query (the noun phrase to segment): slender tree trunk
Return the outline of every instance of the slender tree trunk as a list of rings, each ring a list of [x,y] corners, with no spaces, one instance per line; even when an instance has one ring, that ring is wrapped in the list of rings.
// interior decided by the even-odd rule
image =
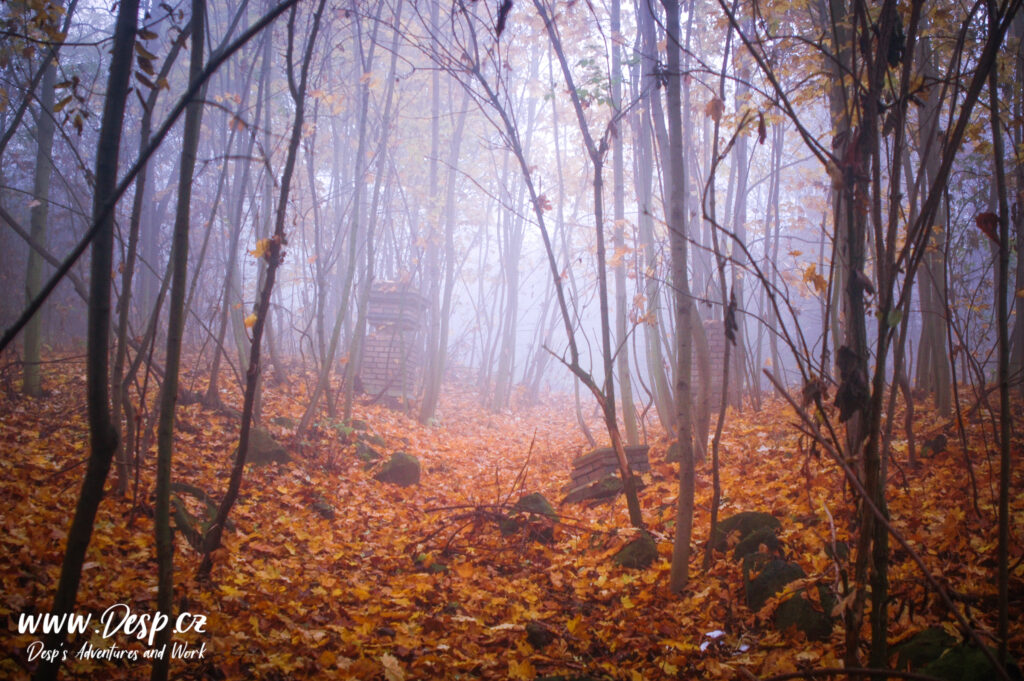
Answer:
[[[695,197],[699,193],[695,181],[697,177],[692,126],[693,116],[691,97],[690,79],[684,76],[681,89],[682,105],[682,153],[684,158],[682,184],[682,211],[687,244],[687,270],[692,269],[694,280],[700,281],[703,271],[707,289],[714,289],[715,283],[712,273],[710,239],[701,242],[703,221],[698,221],[690,229],[689,214],[697,209],[691,206],[691,196]],[[695,462],[705,460],[710,429],[711,389],[712,378],[709,371],[698,371],[695,376],[691,374],[691,429]],[[699,310],[691,295],[690,300],[691,356],[696,358],[699,367],[710,366],[709,346]],[[690,11],[687,18],[681,72],[685,74],[690,70],[691,43],[695,12]],[[694,253],[690,254],[689,245],[692,238],[697,238],[698,245]],[[666,129],[663,149],[669,149],[668,134]],[[696,394],[693,390],[693,379],[699,379]],[[666,181],[671,182],[671,172],[666,172]],[[694,286],[687,278],[689,290],[694,290]],[[712,136],[705,132],[705,141]]]
[[[655,406],[660,422],[668,433],[675,433],[675,417],[659,334],[661,311],[661,286],[658,270],[658,260],[654,237],[653,173],[654,169],[652,118],[655,106],[653,100],[659,97],[660,88],[654,77],[657,61],[654,19],[651,6],[641,2],[639,22],[640,44],[640,83],[642,104],[635,116],[634,173],[639,211],[638,220],[638,231],[643,253],[643,279],[646,299],[643,329],[648,376],[651,380]]]
[[[994,166],[994,187],[997,195],[999,247],[996,282],[997,348],[997,374],[999,397],[999,464],[997,574],[998,612],[997,624],[998,658],[1000,666],[1006,668],[1009,640],[1009,592],[1010,528],[1009,501],[1011,478],[1011,436],[1013,415],[1010,410],[1009,368],[1010,364],[1009,327],[1009,304],[1008,295],[1010,246],[1009,213],[1001,119],[999,111],[1000,94],[998,88],[998,59],[989,72],[988,86]],[[998,22],[995,1],[988,0],[990,30],[995,32]],[[1018,259],[1024,255],[1018,252]]]
[[[944,242],[946,238],[945,229],[949,222],[941,204],[936,217],[937,229],[933,230],[933,243],[924,257],[922,277],[918,278],[922,312],[922,326],[919,345],[919,357],[916,386],[933,393],[939,414],[947,417],[951,412],[951,372],[946,341],[946,326],[949,322],[946,301]],[[921,110],[919,132],[922,163],[926,182],[932,183],[938,170],[942,152],[941,110],[939,88],[932,88]],[[938,79],[939,75],[927,36],[920,40],[920,60],[923,65],[925,77]]]
[[[129,220],[129,233],[128,246],[121,274],[121,290],[117,305],[118,319],[116,345],[111,384],[113,389],[112,412],[119,443],[116,459],[118,492],[122,495],[127,494],[128,478],[128,454],[133,451],[136,431],[133,416],[135,409],[130,401],[129,388],[134,372],[125,377],[125,365],[127,358],[133,289],[135,285],[135,270],[138,260],[138,250],[143,211],[151,195],[148,164],[140,170],[136,179],[131,216]],[[149,92],[140,125],[139,147],[144,148],[149,142],[152,131],[152,117],[160,90],[156,87]],[[187,29],[181,32],[170,48],[157,79],[167,77],[191,29]],[[122,431],[122,413],[125,427]]]
[[[56,71],[55,56],[44,66],[39,95],[40,108],[36,130],[37,148],[33,192],[33,205],[30,215],[30,232],[32,240],[41,245],[45,245],[49,203],[49,190],[52,167],[51,160],[55,128],[53,108],[55,97]],[[39,398],[42,394],[40,361],[42,340],[41,334],[42,316],[37,314],[26,324],[23,337],[24,347],[24,360],[22,382],[22,392],[26,395]],[[34,250],[30,249],[26,268],[25,291],[26,304],[38,295],[41,285],[43,270],[43,257]]]
[[[439,238],[440,214],[439,196],[440,114],[440,69],[433,69],[431,76],[431,137],[430,156],[428,160],[428,180],[429,194],[427,216],[427,236],[425,281],[429,303],[426,365],[424,373],[427,380],[425,398],[421,403],[419,417],[420,423],[426,423],[433,417],[439,386],[434,386],[434,377],[441,352],[438,346],[441,322],[441,278]],[[440,29],[439,2],[430,3],[431,31],[436,32]]]
[[[385,3],[379,3],[373,23],[373,29],[370,35],[368,51],[363,44],[361,22],[357,17],[356,24],[360,70],[355,76],[359,93],[359,110],[357,143],[355,161],[355,185],[350,216],[349,247],[346,266],[342,267],[340,272],[341,286],[338,311],[331,333],[326,355],[313,393],[296,430],[297,436],[307,431],[316,413],[321,397],[328,394],[328,412],[333,415],[334,405],[330,390],[330,378],[341,337],[341,331],[350,312],[351,296],[356,269],[365,189],[367,131],[370,90],[370,81],[362,76],[367,73],[371,73],[380,13]],[[359,17],[358,11],[353,15]]]
[[[603,389],[592,390],[602,410],[610,439],[618,460],[631,524],[639,529],[643,527],[642,513],[636,490],[636,484],[628,463],[618,423],[616,411],[614,374],[614,360],[611,341],[611,326],[609,306],[603,200],[603,165],[608,146],[608,136],[611,130],[606,131],[600,142],[596,143],[591,135],[579,96],[554,23],[548,10],[540,0],[534,0],[533,4],[544,21],[549,39],[562,70],[569,94],[592,166],[592,177],[598,289],[604,382]]]
[[[735,290],[730,300],[726,278],[726,258],[721,246],[716,211],[716,174],[721,157],[719,151],[720,115],[715,117],[712,135],[712,160],[704,193],[704,218],[709,228],[713,253],[717,267],[719,300],[723,316],[722,324],[724,352],[716,429],[712,442],[712,498],[709,537],[715,537],[721,492],[719,461],[719,448],[726,411],[730,398],[730,338],[736,305]],[[732,37],[732,30],[730,25],[725,43],[718,95],[719,101],[724,102],[726,77]],[[740,179],[740,193],[735,203],[743,208],[738,212],[733,224],[734,236],[742,217],[745,221],[746,168],[737,172]],[[736,158],[731,167],[745,164],[745,138],[741,133],[740,140],[744,144],[737,144]],[[704,552],[703,567],[706,571],[712,563],[712,543],[709,539]],[[701,360],[702,374],[709,374],[710,361]],[[740,98],[737,92],[736,103],[738,109]],[[706,397],[702,402],[707,403]]]
[[[161,389],[159,410],[155,511],[155,528],[158,568],[157,611],[171,618],[174,607],[173,556],[173,537],[170,519],[170,490],[172,471],[173,438],[183,331],[185,326],[185,300],[187,279],[191,196],[200,133],[205,87],[186,108],[179,175],[178,198],[170,260],[173,271],[170,297],[164,381]],[[190,84],[197,83],[203,68],[203,46],[205,42],[205,0],[192,0],[191,25]],[[164,681],[168,678],[170,655],[153,658],[151,681]],[[171,637],[171,627],[159,629],[153,643],[158,648],[168,648]]]
[[[781,164],[784,141],[784,127],[779,123],[775,128],[773,133],[772,166],[772,183],[769,203],[772,207],[772,217],[771,226],[768,232],[770,236],[770,260],[768,264],[769,278],[769,287],[774,288],[776,280],[777,268],[781,238],[781,216],[779,207],[781,178]],[[769,321],[769,342],[772,371],[785,383],[785,378],[778,346],[777,324],[781,322],[778,318],[774,310],[768,310],[766,314]],[[822,229],[822,248],[824,248],[825,230]],[[823,325],[827,323],[823,316]]]
[[[680,455],[679,492],[669,588],[678,595],[687,585],[693,523],[695,480],[692,422],[691,374],[692,366],[690,329],[693,309],[687,269],[688,251],[685,209],[686,176],[683,160],[682,109],[680,55],[680,8],[678,0],[662,0],[666,15],[667,59],[667,82],[666,93],[669,143],[663,154],[669,156],[663,165],[670,169],[668,224],[672,262],[672,280],[675,291],[676,357],[676,404]]]
[[[1016,384],[1018,389],[1018,399],[1024,400],[1024,296],[1014,296],[1015,315],[1010,339],[1009,378],[1011,384]],[[1014,291],[1024,290],[1024,207],[1018,202],[1017,210],[1011,212],[1015,242],[1016,260]],[[1017,49],[1014,60],[1014,83],[1024,82],[1024,14],[1018,14],[1013,21],[1010,32]],[[1016,193],[1018,197],[1024,196],[1024,155],[1019,150],[1014,156],[1013,174]],[[1011,103],[1013,120],[1020,120],[1024,114],[1024,88],[1018,87],[1013,89],[1014,94]],[[1011,148],[1018,150],[1024,148],[1024,126],[1011,126],[1009,131]]]
[[[459,157],[469,102],[468,92],[464,92],[456,125],[452,136],[449,154],[446,187],[444,217],[445,222],[444,239],[444,280],[439,319],[440,326],[435,344],[427,347],[431,352],[425,375],[425,391],[420,413],[420,421],[424,423],[433,418],[437,407],[448,354],[448,340],[456,270],[454,241],[457,211],[455,190]]]
[[[625,203],[625,189],[623,147],[623,135],[621,131],[613,136],[612,151],[613,189],[613,231],[615,300],[616,314],[616,357],[622,415],[627,444],[634,445],[640,443],[629,368],[629,352],[627,319],[629,306],[626,288]],[[612,40],[611,69],[611,107],[617,116],[622,113],[621,90],[622,73],[620,40]],[[611,29],[613,37],[621,33],[620,18],[620,0],[613,0],[611,8]]]
[[[87,404],[91,449],[81,490],[69,531],[60,577],[51,610],[56,615],[68,614],[74,611],[86,551],[90,542],[94,521],[103,493],[103,489],[117,446],[117,437],[110,413],[108,352],[111,315],[111,288],[114,233],[114,213],[111,205],[117,181],[118,160],[123,122],[130,81],[138,11],[138,0],[123,0],[119,7],[115,28],[103,115],[98,143],[92,215],[101,225],[92,243],[87,355]],[[37,681],[50,681],[56,678],[61,663],[60,656],[41,662],[33,677]],[[47,637],[47,649],[56,650],[63,644],[64,631]]]
[[[252,329],[253,337],[244,393],[239,443],[227,490],[218,508],[216,515],[203,539],[202,552],[203,556],[198,571],[199,578],[207,579],[213,567],[212,553],[220,547],[222,534],[229,514],[239,494],[249,445],[255,396],[259,377],[260,348],[265,320],[269,312],[269,304],[278,268],[284,253],[285,231],[289,192],[302,136],[309,68],[326,1],[319,0],[313,16],[305,50],[301,63],[298,83],[294,78],[294,43],[296,31],[295,25],[297,11],[294,5],[289,11],[288,34],[288,48],[285,56],[289,88],[295,107],[294,119],[285,164],[282,170],[281,185],[275,218],[275,228],[266,256],[268,267],[256,310],[256,320]]]
[[[745,360],[747,352],[745,331],[746,325],[744,286],[744,272],[747,267],[745,249],[734,246],[731,250],[731,280],[729,293],[723,292],[722,301],[730,300],[735,301],[733,314],[736,325],[734,332],[734,350],[727,350],[732,364],[728,372],[732,378],[729,400],[733,406],[741,409],[744,392]],[[747,198],[751,160],[748,148],[748,136],[741,131],[736,140],[733,165],[737,168],[737,184],[733,215],[733,236],[739,244],[746,244]],[[750,72],[747,55],[739,51],[736,57],[742,61],[738,69],[735,93],[735,107],[738,114],[748,102]],[[722,278],[722,286],[726,285]]]
[[[565,182],[562,163],[562,149],[555,82],[552,60],[548,60],[548,75],[552,89],[550,94],[552,121],[552,134],[554,143],[557,190],[560,197],[565,195]],[[565,224],[564,201],[560,200],[556,202],[555,225],[556,234],[561,240],[562,249],[571,296],[576,299],[576,285],[571,260],[570,236]],[[597,444],[583,414],[580,393],[580,378],[573,374],[574,409],[578,425],[590,447],[595,448]],[[552,281],[557,298],[563,295],[560,284],[553,277]],[[552,277],[560,276],[556,265],[552,269]],[[564,315],[566,309],[564,305],[559,308]],[[571,326],[566,323],[566,332],[571,331]]]
[[[389,160],[388,143],[390,136],[393,98],[398,52],[399,29],[403,2],[399,0],[395,9],[393,38],[390,49],[391,59],[388,74],[388,84],[385,96],[385,107],[381,124],[381,132],[377,155],[378,164],[367,222],[363,284],[357,307],[356,329],[345,373],[344,390],[343,421],[347,423],[351,421],[355,389],[355,380],[362,363],[362,350],[366,335],[367,313],[368,303],[374,280],[375,252],[375,241],[381,192],[387,175],[386,164]]]

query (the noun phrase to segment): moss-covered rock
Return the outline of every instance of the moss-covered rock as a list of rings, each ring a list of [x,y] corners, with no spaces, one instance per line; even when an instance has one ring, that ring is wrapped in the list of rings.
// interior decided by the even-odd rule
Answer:
[[[777,629],[784,631],[792,627],[803,632],[809,641],[826,641],[832,633],[832,620],[829,614],[818,609],[812,603],[803,593],[798,593],[779,604],[774,616],[774,622]],[[822,598],[822,604],[827,607],[831,599],[824,588],[819,587],[819,594]]]
[[[557,519],[557,515],[550,503],[541,493],[531,493],[520,498],[512,508],[512,513],[531,513],[546,516],[553,519]]]
[[[714,534],[711,540],[712,548],[719,551],[723,551],[727,548],[728,538],[733,532],[737,532],[741,542],[756,532],[760,531],[769,530],[774,533],[778,532],[781,528],[781,524],[779,520],[769,513],[754,511],[745,511],[723,519],[718,523]]]
[[[628,543],[614,555],[613,561],[620,566],[633,569],[644,569],[650,566],[658,557],[657,545],[652,536],[646,532],[641,532],[639,536]]]
[[[502,515],[497,522],[502,535],[507,536],[514,534],[522,529],[526,530],[530,538],[548,545],[554,541],[554,524],[559,518],[548,500],[541,493],[531,493],[520,498],[512,508],[509,516]]]
[[[387,442],[384,438],[377,434],[372,432],[366,432],[360,439],[369,445],[376,447],[387,447]]]
[[[246,458],[246,462],[258,466],[263,466],[273,462],[282,463],[288,463],[291,459],[285,447],[276,441],[267,429],[257,427],[251,429]]]
[[[741,540],[735,547],[733,556],[735,560],[740,560],[745,556],[759,551],[761,544],[765,546],[769,553],[778,554],[781,549],[781,542],[778,537],[774,528],[763,526],[756,529]]]
[[[382,482],[404,486],[410,486],[419,483],[421,467],[418,458],[405,452],[395,452],[379,471],[374,475],[375,479]]]
[[[363,440],[357,440],[355,447],[355,453],[357,458],[366,463],[371,463],[379,460],[383,458],[382,454],[375,448]]]
[[[805,572],[798,564],[772,557],[766,554],[757,553],[746,556],[743,560],[744,585],[747,604],[750,609],[754,611],[760,610],[770,598],[792,582],[805,577]]]
[[[949,681],[987,681],[998,678],[996,670],[982,650],[972,645],[963,643],[946,650],[939,658],[922,667],[919,671],[924,674]],[[1013,659],[1007,661],[1007,673],[1011,679],[1018,680],[1022,679],[1021,670]]]
[[[929,627],[919,632],[893,648],[897,655],[897,662],[899,670],[918,670],[941,656],[944,650],[953,646],[957,641],[940,627]]]
[[[666,461],[670,463],[676,463],[680,461],[681,457],[681,446],[678,440],[674,440],[670,445],[666,451]]]
[[[503,536],[509,536],[514,534],[520,530],[520,523],[514,518],[502,515],[498,518],[497,523],[500,531]]]

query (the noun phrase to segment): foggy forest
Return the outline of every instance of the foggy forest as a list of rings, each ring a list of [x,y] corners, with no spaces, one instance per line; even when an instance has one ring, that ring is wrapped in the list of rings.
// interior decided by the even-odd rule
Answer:
[[[0,299],[0,679],[264,679],[639,681],[650,679],[1019,681],[1024,642],[1024,45],[1022,0],[49,0],[0,0],[0,285],[12,295]]]

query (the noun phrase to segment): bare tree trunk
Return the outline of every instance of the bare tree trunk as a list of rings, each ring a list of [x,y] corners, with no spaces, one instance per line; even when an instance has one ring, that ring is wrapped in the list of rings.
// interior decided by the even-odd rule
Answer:
[[[136,179],[131,216],[129,220],[129,241],[121,275],[121,289],[117,307],[118,321],[115,353],[111,384],[113,389],[112,404],[113,421],[118,433],[118,449],[116,457],[118,492],[123,495],[127,492],[128,478],[128,454],[134,448],[135,424],[131,422],[134,406],[130,404],[129,387],[133,371],[126,379],[124,370],[127,357],[132,295],[135,284],[135,270],[138,259],[138,245],[144,207],[151,193],[147,163],[140,171]],[[160,88],[153,88],[149,92],[140,125],[139,145],[142,149],[148,144],[152,131],[152,118]],[[190,31],[190,27],[182,31],[172,45],[158,75],[158,79],[167,77]],[[122,431],[122,412],[126,428]]]
[[[654,164],[652,119],[660,88],[656,80],[657,54],[654,19],[651,6],[642,2],[638,19],[640,48],[639,71],[640,98],[644,103],[635,115],[636,121],[632,127],[636,136],[634,143],[634,174],[639,211],[638,220],[638,231],[643,250],[643,268],[646,302],[643,328],[647,369],[651,381],[655,407],[662,426],[670,433],[675,432],[675,414],[659,335],[661,311],[661,285],[657,270],[657,256],[654,238],[653,172]]]
[[[692,149],[694,144],[692,127],[693,113],[691,101],[690,79],[684,77],[681,89],[682,105],[682,152],[684,156],[682,186],[682,210],[687,240],[687,269],[693,268],[695,281],[701,281],[699,272],[705,272],[706,289],[714,289],[715,281],[712,272],[710,239],[700,244],[692,254],[689,249],[690,240],[695,238],[700,242],[703,222],[699,220],[690,229],[689,214],[697,209],[691,205],[691,191],[693,196],[698,195],[697,186],[696,159]],[[712,377],[710,371],[699,371],[695,376],[699,379],[696,392],[693,392],[692,380],[696,378],[691,373],[691,429],[695,461],[703,461],[707,455],[707,447],[710,429],[711,387]],[[699,367],[710,366],[708,342],[699,309],[691,294],[690,298],[691,358],[696,357]],[[688,73],[690,69],[691,42],[695,12],[689,12],[686,25],[681,72]],[[667,182],[673,182],[670,170],[665,172]],[[663,149],[670,148],[667,131]],[[705,142],[712,137],[705,130]],[[710,145],[704,144],[710,156]],[[688,281],[689,290],[693,290],[693,284]]]
[[[239,139],[239,158],[229,190],[229,213],[226,220],[229,230],[223,294],[219,311],[209,381],[202,403],[211,408],[219,408],[222,404],[220,397],[220,369],[222,360],[226,357],[223,345],[229,322],[240,314],[232,307],[232,301],[240,301],[238,286],[238,259],[244,208],[249,192],[252,154],[256,139],[255,134],[249,134],[245,140]],[[258,86],[256,108],[253,122],[255,129],[269,128],[269,110],[264,104],[263,94],[269,86],[270,72],[270,46],[272,29],[268,28],[263,38],[260,79]],[[248,106],[248,82],[239,89],[244,93],[238,108],[239,114]],[[235,138],[235,129],[233,125],[226,145],[229,149]],[[240,351],[239,358],[244,362],[244,356]],[[267,116],[267,122],[263,124],[263,116]],[[234,336],[237,343],[238,336],[236,331]]]
[[[358,137],[355,161],[356,167],[354,175],[356,179],[350,218],[348,259],[341,272],[341,291],[339,299],[339,307],[328,345],[327,352],[313,393],[296,430],[297,437],[307,430],[316,414],[320,399],[326,394],[328,398],[328,410],[333,416],[334,404],[330,389],[330,379],[343,325],[350,312],[351,295],[356,268],[362,216],[366,165],[366,151],[370,82],[362,76],[371,72],[377,32],[379,26],[378,17],[385,3],[380,3],[374,18],[368,52],[364,46],[359,12],[355,12],[360,71],[356,75],[359,99]]]
[[[516,361],[516,333],[518,326],[519,315],[520,259],[524,234],[524,220],[510,211],[505,214],[504,228],[499,235],[499,242],[502,246],[501,268],[505,294],[505,305],[500,314],[501,322],[497,347],[496,367],[494,373],[494,388],[491,400],[491,408],[497,411],[509,406],[513,377]],[[516,205],[522,205],[525,199],[526,189],[525,184],[520,182]],[[524,153],[528,153],[529,139],[524,146]],[[528,137],[532,126],[528,126]]]
[[[41,245],[45,245],[49,202],[49,190],[52,167],[51,160],[55,128],[54,108],[56,77],[56,66],[51,58],[44,67],[39,94],[40,108],[36,132],[36,160],[34,173],[33,202],[30,215],[30,232],[32,240]],[[24,359],[22,381],[22,393],[36,398],[42,395],[40,362],[42,340],[41,335],[42,315],[36,315],[26,324],[23,337],[24,349]],[[25,299],[27,304],[39,294],[43,271],[43,257],[30,248],[25,277]]]
[[[768,286],[773,290],[776,284],[777,267],[781,237],[781,218],[779,206],[781,177],[781,164],[784,141],[784,126],[778,123],[773,129],[772,142],[772,164],[769,203],[770,209],[766,218],[766,232],[768,239],[765,249],[766,254],[770,254],[766,267],[768,274]],[[785,377],[779,352],[778,343],[777,325],[780,321],[773,309],[766,309],[764,313],[768,321],[770,354],[772,371],[785,382]],[[821,247],[823,251],[826,234],[823,228]],[[823,314],[823,325],[828,323]]]
[[[997,621],[998,661],[1001,667],[1006,668],[1009,642],[1009,575],[1010,527],[1009,500],[1011,480],[1011,436],[1013,415],[1010,410],[1009,366],[1010,362],[1009,335],[1009,306],[1008,295],[1010,246],[1008,198],[1004,164],[1004,148],[1001,118],[999,110],[1000,94],[998,88],[998,60],[995,60],[989,74],[988,83],[994,166],[994,187],[997,194],[999,247],[996,282],[997,348],[997,374],[999,397],[999,469],[997,569],[998,616]],[[999,23],[995,1],[988,0],[989,30],[995,32]]]
[[[433,416],[440,386],[433,383],[441,351],[438,347],[440,333],[441,283],[440,255],[438,242],[440,217],[439,206],[436,201],[440,191],[438,166],[440,151],[440,69],[433,69],[431,76],[431,149],[428,161],[428,182],[430,202],[427,214],[427,237],[425,282],[429,303],[427,349],[425,376],[427,380],[425,398],[421,404],[419,419],[421,423],[427,423]],[[436,32],[440,29],[439,2],[430,3],[431,31]]]
[[[558,196],[565,196],[565,182],[562,163],[562,150],[553,65],[552,60],[548,60],[548,75],[552,90],[550,95],[555,158],[555,165]],[[566,263],[571,262],[570,237],[565,222],[564,202],[560,200],[556,203],[555,224],[556,235],[561,239],[563,256]],[[574,407],[577,422],[590,447],[595,448],[597,444],[583,414],[580,393],[580,378],[573,374]],[[568,276],[568,283],[571,295],[576,298],[576,282],[572,267],[567,264],[565,270]],[[552,283],[555,289],[556,298],[562,296],[559,283],[553,279]],[[552,267],[553,278],[557,273],[557,267]],[[566,308],[561,305],[560,310],[564,315]],[[570,326],[566,323],[566,330],[571,331]]]
[[[158,445],[154,515],[158,570],[157,611],[170,617],[174,609],[173,558],[173,536],[170,521],[170,489],[172,473],[173,438],[183,331],[185,326],[185,301],[187,280],[191,198],[197,150],[200,136],[205,86],[186,108],[179,173],[178,199],[170,259],[173,270],[168,321],[165,372],[160,397],[157,447]],[[203,67],[203,46],[205,42],[205,0],[191,0],[191,49],[189,70],[190,84],[198,83]],[[151,676],[151,681],[164,681],[168,678],[170,655],[154,657]],[[171,627],[158,629],[154,643],[156,647],[167,648],[171,637]]]
[[[1010,343],[1010,355],[1008,371],[1011,384],[1016,383],[1018,390],[1018,399],[1024,400],[1024,296],[1014,296],[1015,313]],[[1024,228],[1024,208],[1018,200],[1017,210],[1011,212],[1015,240],[1016,262],[1014,291],[1024,290]],[[1010,32],[1017,50],[1014,60],[1014,82],[1019,83],[1024,81],[1024,14],[1018,14],[1013,21]],[[1024,156],[1019,152],[1014,155],[1013,175],[1017,197],[1024,196]],[[1013,120],[1020,120],[1024,113],[1024,88],[1014,88],[1014,93],[1011,103]],[[1017,150],[1024,148],[1024,127],[1018,125],[1010,127],[1010,147]]]
[[[125,108],[129,90],[138,11],[138,0],[122,0],[116,22],[97,155],[92,212],[94,221],[101,222],[92,244],[87,355],[87,403],[91,450],[81,490],[69,531],[59,580],[51,610],[57,616],[74,611],[86,551],[90,542],[95,517],[103,495],[103,489],[117,446],[117,435],[111,417],[109,399],[109,360],[108,355],[111,313],[111,290],[114,231],[114,213],[111,205],[117,182],[118,159]],[[56,678],[61,662],[59,655],[42,662],[33,675],[34,681],[51,681]],[[62,631],[47,637],[47,649],[58,650],[63,643],[64,635]]]
[[[596,245],[598,296],[601,325],[602,353],[604,381],[603,389],[592,390],[602,410],[612,446],[618,458],[631,524],[639,529],[643,527],[642,513],[637,495],[635,481],[629,466],[618,425],[616,410],[614,374],[614,360],[611,341],[611,326],[609,306],[603,203],[603,164],[608,148],[608,140],[614,120],[605,131],[599,142],[595,142],[590,132],[581,102],[554,23],[548,10],[541,0],[534,0],[533,4],[544,21],[547,34],[561,68],[576,115],[579,128],[591,161]]]
[[[295,108],[295,112],[285,164],[282,171],[281,186],[275,219],[275,229],[265,256],[268,262],[266,277],[257,304],[250,358],[247,371],[238,448],[227,489],[209,529],[203,539],[202,551],[203,557],[198,570],[199,578],[207,579],[212,569],[212,553],[220,547],[222,534],[229,514],[239,494],[249,443],[255,397],[259,376],[260,347],[265,320],[269,313],[269,304],[278,269],[284,253],[285,227],[288,205],[288,198],[299,146],[302,136],[309,68],[326,1],[319,0],[312,19],[305,51],[301,62],[299,81],[295,82],[293,61],[297,11],[294,5],[290,9],[288,27],[288,47],[285,59],[289,88]]]
[[[716,532],[721,491],[719,460],[719,449],[726,411],[730,398],[730,352],[734,331],[736,302],[734,289],[730,300],[726,280],[726,258],[722,250],[718,232],[719,228],[716,212],[716,172],[722,156],[719,152],[720,114],[715,117],[712,135],[712,161],[703,195],[703,216],[710,229],[712,248],[717,267],[719,299],[723,315],[723,333],[724,353],[717,424],[712,443],[712,498],[709,537],[714,537]],[[730,25],[726,36],[719,81],[718,101],[724,102],[726,77],[733,31]],[[743,206],[742,211],[745,220],[745,203],[746,169],[738,171],[742,194],[737,198],[737,204]],[[746,163],[745,144],[738,144],[733,168]],[[704,552],[703,567],[706,571],[712,563],[712,543],[709,539]],[[741,218],[737,215],[733,223],[734,235],[740,245],[744,244],[735,231]],[[708,360],[702,360],[703,374],[710,374]],[[737,93],[737,109],[740,97]],[[736,273],[734,269],[733,275],[735,284]],[[740,142],[745,139],[741,133]]]
[[[919,281],[922,326],[919,345],[919,360],[917,370],[917,386],[934,394],[937,408],[942,416],[951,414],[951,372],[946,341],[946,327],[948,320],[944,249],[945,231],[948,221],[944,207],[940,204],[935,221],[941,228],[933,231],[934,248],[929,248],[923,261],[923,271]],[[938,171],[941,155],[942,132],[940,128],[941,113],[939,89],[935,88],[928,96],[920,114],[919,140],[926,181],[930,184]],[[920,57],[926,78],[939,78],[928,36],[920,40]]]
[[[388,85],[384,99],[385,105],[381,123],[381,132],[377,150],[378,169],[375,175],[373,191],[367,221],[363,282],[357,306],[356,330],[345,369],[344,388],[343,419],[346,423],[351,421],[355,390],[356,379],[362,363],[362,351],[366,335],[367,313],[369,298],[375,277],[374,268],[376,255],[375,250],[375,241],[381,192],[387,175],[386,165],[389,160],[387,147],[390,135],[395,77],[398,54],[399,31],[403,2],[399,0],[394,11],[393,23],[394,27],[390,50],[391,58],[387,79]]]
[[[222,347],[229,323],[233,322],[233,334],[240,362],[244,372],[244,346],[238,346],[239,338],[237,328],[241,326],[241,299],[239,287],[238,255],[245,210],[253,193],[250,184],[253,153],[256,143],[256,130],[270,128],[270,120],[264,121],[265,104],[263,94],[269,83],[270,71],[269,57],[272,29],[268,28],[262,37],[262,44],[257,50],[260,55],[260,73],[251,131],[243,136],[235,134],[239,127],[234,122],[234,116],[241,118],[250,108],[249,98],[251,75],[228,81],[226,86],[242,93],[235,114],[225,111],[223,123],[230,131],[224,143],[225,148],[236,157],[232,180],[228,184],[226,203],[228,210],[221,223],[227,227],[227,241],[222,247],[226,252],[226,263],[223,290],[215,316],[216,330],[213,335],[214,345],[209,381],[202,403],[210,408],[220,408],[222,404],[220,397],[220,369],[222,361],[230,357]]]
[[[734,246],[732,250],[730,293],[723,291],[722,302],[729,300],[735,301],[733,312],[736,325],[734,331],[734,350],[726,349],[732,363],[728,373],[733,379],[729,389],[729,402],[740,410],[743,405],[747,345],[745,332],[746,326],[744,287],[744,272],[746,265],[745,249]],[[737,168],[737,184],[733,215],[733,236],[737,243],[746,245],[747,198],[751,159],[748,150],[748,136],[740,131],[736,140],[733,166]],[[738,69],[735,93],[735,107],[738,114],[749,98],[749,87],[746,83],[750,80],[749,57],[738,51],[737,58],[742,60]],[[723,310],[727,317],[729,311]],[[722,279],[723,288],[726,282]]]
[[[672,280],[675,291],[675,318],[677,350],[676,395],[678,434],[680,449],[679,493],[669,589],[677,595],[687,586],[693,522],[695,483],[692,418],[691,375],[692,371],[691,336],[693,309],[687,270],[688,251],[685,206],[686,177],[683,159],[682,110],[680,55],[680,8],[678,0],[661,0],[666,12],[667,61],[666,90],[669,145],[663,151],[668,157],[664,164],[670,171],[668,223],[672,261]]]
[[[455,197],[455,188],[461,146],[469,102],[468,92],[464,92],[459,115],[452,137],[449,155],[444,216],[445,223],[444,278],[440,312],[440,327],[435,348],[433,348],[433,363],[428,365],[426,390],[421,407],[420,419],[422,423],[433,417],[436,410],[447,360],[452,305],[456,275],[455,230],[457,209]]]
[[[613,135],[612,152],[613,190],[613,231],[615,300],[616,314],[616,357],[622,415],[627,444],[634,445],[640,443],[629,368],[629,352],[627,318],[629,307],[626,288],[625,248],[625,200],[623,146],[624,135],[620,133]],[[621,89],[622,73],[620,40],[612,40],[611,69],[611,107],[616,116],[622,115]],[[617,36],[621,33],[620,20],[620,0],[613,0],[611,8],[611,34]]]

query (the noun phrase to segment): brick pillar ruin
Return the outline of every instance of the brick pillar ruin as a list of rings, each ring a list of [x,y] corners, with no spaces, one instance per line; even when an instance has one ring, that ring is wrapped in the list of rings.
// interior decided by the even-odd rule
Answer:
[[[422,296],[402,284],[394,282],[382,282],[374,285],[369,298],[367,321],[371,329],[365,340],[359,376],[365,393],[373,398],[408,399],[416,394],[421,376],[422,351],[420,333],[424,315],[429,302]]]
[[[703,325],[709,348],[709,365],[706,369],[709,373],[711,384],[711,400],[709,407],[713,413],[717,413],[721,399],[722,381],[725,346],[724,323],[720,320],[704,320]],[[699,390],[699,382],[705,369],[697,360],[696,355],[694,365],[698,375],[693,390]]]

